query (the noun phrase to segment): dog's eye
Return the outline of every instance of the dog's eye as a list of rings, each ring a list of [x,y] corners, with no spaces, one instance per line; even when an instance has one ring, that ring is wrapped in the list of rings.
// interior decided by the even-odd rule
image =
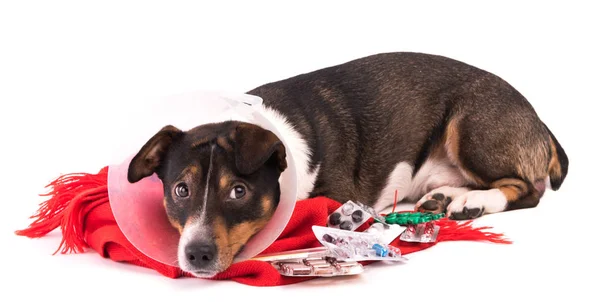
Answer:
[[[246,192],[246,189],[242,186],[235,186],[230,193],[229,199],[239,199],[245,196]]]
[[[183,183],[179,184],[178,184],[175,189],[175,194],[179,197],[183,197],[181,198],[188,197],[189,193],[189,191],[187,185]]]

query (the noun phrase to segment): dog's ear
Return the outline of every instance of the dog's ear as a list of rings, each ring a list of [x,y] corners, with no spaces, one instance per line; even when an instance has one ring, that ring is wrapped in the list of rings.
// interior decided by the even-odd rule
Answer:
[[[151,138],[146,143],[131,161],[129,165],[127,178],[130,183],[135,183],[144,178],[153,174],[161,164],[168,149],[175,140],[182,136],[183,132],[174,126],[169,125],[164,127]]]
[[[287,167],[286,154],[285,147],[281,140],[272,132],[255,125],[249,124],[241,124],[236,127],[234,137],[235,145],[234,149],[236,166],[239,172],[245,175],[251,174],[259,169],[263,165],[269,161],[273,162],[281,174]]]

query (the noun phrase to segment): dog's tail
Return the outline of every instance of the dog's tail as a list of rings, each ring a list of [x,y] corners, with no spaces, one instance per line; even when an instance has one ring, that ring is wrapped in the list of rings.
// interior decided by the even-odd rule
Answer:
[[[544,123],[546,129],[549,134],[551,141],[550,140],[551,148],[551,158],[548,171],[552,190],[558,190],[561,186],[568,173],[569,160],[564,150],[554,135]]]

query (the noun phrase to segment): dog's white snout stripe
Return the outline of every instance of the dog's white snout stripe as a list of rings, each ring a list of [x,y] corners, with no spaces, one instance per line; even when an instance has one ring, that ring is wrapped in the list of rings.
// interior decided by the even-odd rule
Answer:
[[[204,193],[202,203],[201,211],[198,216],[196,216],[190,220],[185,227],[179,242],[178,251],[178,261],[182,268],[189,268],[189,264],[186,262],[185,247],[191,242],[200,238],[205,238],[210,235],[205,224],[207,212],[207,207],[209,191],[209,185],[213,167],[213,160],[215,145],[212,145],[209,161],[209,166],[207,172]]]
[[[215,146],[216,145],[211,145],[211,151],[209,161],[209,165],[206,177],[206,180],[204,193],[203,200],[203,204],[201,209],[200,220],[202,222],[205,220],[207,211],[206,212],[208,198],[209,190],[209,184],[213,166],[213,157]]]

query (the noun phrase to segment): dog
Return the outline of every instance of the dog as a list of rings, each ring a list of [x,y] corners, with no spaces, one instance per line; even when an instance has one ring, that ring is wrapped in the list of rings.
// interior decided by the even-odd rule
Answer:
[[[280,191],[279,176],[287,169],[286,156],[291,153],[297,167],[298,199],[324,196],[342,203],[349,200],[359,201],[381,211],[396,201],[415,203],[415,210],[438,213],[446,212],[449,218],[459,220],[474,219],[486,214],[536,207],[547,187],[558,191],[568,172],[568,158],[564,150],[524,96],[500,77],[462,62],[432,54],[403,52],[377,54],[263,85],[246,93],[263,98],[262,112],[277,128],[288,144],[287,149],[277,135],[256,125],[234,120],[201,125],[186,132],[168,124],[147,141],[133,158],[128,169],[128,181],[134,183],[155,173],[162,180],[164,188],[164,206],[170,222],[181,234],[178,250],[179,266],[197,277],[210,277],[227,269],[248,240],[265,226],[278,206]]]

